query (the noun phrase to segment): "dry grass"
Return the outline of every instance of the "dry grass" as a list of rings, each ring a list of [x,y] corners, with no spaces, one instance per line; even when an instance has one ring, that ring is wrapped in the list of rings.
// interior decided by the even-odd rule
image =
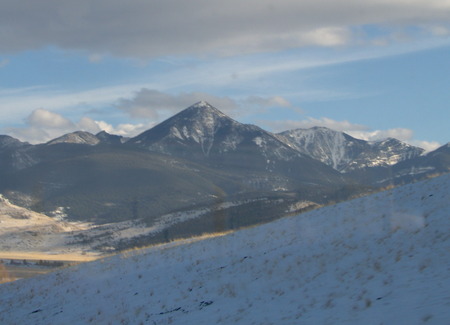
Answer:
[[[80,253],[79,254],[75,253],[57,254],[50,254],[42,252],[36,252],[14,251],[6,252],[2,251],[4,252],[0,252],[0,259],[26,260],[31,260],[62,261],[85,262],[96,260],[100,258],[104,256],[84,254]]]
[[[159,248],[172,247],[194,242],[200,241],[212,238],[220,237],[228,235],[236,231],[237,230],[229,230],[227,231],[201,234],[201,235],[175,239],[167,243],[160,243],[148,245],[149,246],[136,247],[121,251],[120,254],[124,257],[130,256],[132,252],[144,250],[150,248]],[[104,255],[100,257],[105,257]]]
[[[0,283],[4,283],[14,281],[15,279],[10,277],[10,276],[6,268],[3,264],[0,263]]]

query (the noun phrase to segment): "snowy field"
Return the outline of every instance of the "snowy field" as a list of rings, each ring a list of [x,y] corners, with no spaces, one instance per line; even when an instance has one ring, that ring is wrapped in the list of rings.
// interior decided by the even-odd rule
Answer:
[[[198,240],[187,240],[130,252],[33,278],[0,285],[0,324],[352,324],[450,324],[450,174],[437,178],[364,197],[222,236]]]

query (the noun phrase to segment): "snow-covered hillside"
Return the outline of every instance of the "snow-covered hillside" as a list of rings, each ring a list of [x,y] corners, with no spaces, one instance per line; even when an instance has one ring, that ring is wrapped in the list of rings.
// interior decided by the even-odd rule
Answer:
[[[213,238],[172,243],[139,251],[134,251],[32,279],[0,285],[0,324],[7,324],[447,324],[450,316],[450,174],[444,176],[320,209],[260,226]]]

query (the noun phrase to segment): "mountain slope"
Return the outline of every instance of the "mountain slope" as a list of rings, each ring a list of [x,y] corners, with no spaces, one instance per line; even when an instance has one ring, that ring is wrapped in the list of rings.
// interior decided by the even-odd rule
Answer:
[[[22,147],[28,145],[28,143],[21,142],[21,141],[12,137],[5,135],[0,135],[0,149],[13,148],[17,148]]]
[[[369,167],[387,166],[391,166],[402,161],[420,156],[424,151],[423,149],[409,145],[398,140],[391,138],[382,141],[370,142],[354,138],[345,133],[332,130],[322,127],[315,127],[308,129],[299,129],[283,132],[277,135],[292,147],[301,152],[328,165],[341,172],[348,172],[357,169]]]
[[[448,253],[450,245],[448,212],[450,208],[450,174],[444,176],[306,213],[224,236],[197,241],[190,240],[127,253],[99,261],[82,265],[37,278],[0,285],[0,322],[7,324],[78,324],[139,323],[162,324],[420,324],[446,324],[450,316],[448,288],[450,284],[450,259]]]
[[[165,156],[153,153],[119,147],[99,146],[61,143],[42,147],[40,154],[50,159],[10,175],[0,184],[12,200],[24,204],[28,199],[30,209],[49,213],[63,206],[71,220],[82,220],[100,223],[139,219],[151,223],[157,216],[177,209],[186,208],[199,203],[210,204],[212,194],[223,195],[222,190],[214,183],[220,176],[207,178],[207,171],[202,175],[195,165]],[[227,183],[232,189],[232,180]]]
[[[5,175],[14,171],[29,167],[35,163],[35,159],[33,158],[31,153],[33,146],[28,143],[22,142],[12,137],[5,135],[0,135],[0,176]]]

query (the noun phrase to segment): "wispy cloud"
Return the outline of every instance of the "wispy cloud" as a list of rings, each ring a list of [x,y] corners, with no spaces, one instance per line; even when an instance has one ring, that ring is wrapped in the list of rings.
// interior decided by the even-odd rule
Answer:
[[[250,97],[244,99],[241,101],[244,106],[251,105],[249,106],[264,107],[275,107],[273,106],[282,107],[291,107],[292,105],[287,99],[281,96],[261,97],[263,96],[248,96]]]
[[[219,59],[213,58],[208,58],[190,65],[180,58],[174,61],[180,62],[178,67],[168,72],[153,72],[145,83],[126,83],[110,86],[90,88],[87,82],[85,90],[78,90],[59,89],[47,86],[34,86],[23,88],[0,89],[0,120],[5,124],[12,123],[27,116],[31,111],[37,108],[42,108],[58,112],[94,109],[100,107],[113,107],[119,99],[125,99],[118,107],[126,106],[126,100],[138,101],[144,94],[133,99],[143,89],[152,89],[164,93],[179,94],[183,93],[198,94],[184,96],[184,100],[179,102],[178,110],[198,100],[209,100],[226,110],[231,109],[233,100],[237,101],[240,96],[232,93],[229,89],[246,89],[246,97],[257,96],[266,98],[280,96],[284,82],[271,85],[271,92],[261,95],[260,80],[269,80],[278,77],[287,72],[291,73],[313,68],[398,54],[411,51],[416,51],[428,46],[437,46],[440,42],[425,42],[411,43],[407,46],[395,44],[385,48],[371,47],[354,48],[340,51],[331,55],[326,51],[303,52],[251,55],[239,56]],[[340,99],[358,98],[372,94],[335,89],[321,89],[312,88],[306,83],[288,96],[303,101],[324,101]],[[142,117],[144,113],[138,113],[135,106],[133,117]],[[195,91],[199,89],[207,90],[202,92]],[[127,110],[131,112],[131,105]],[[172,104],[177,103],[174,99]],[[147,110],[145,114],[151,113]]]
[[[0,93],[2,97],[0,101],[0,120],[5,124],[12,123],[24,118],[33,110],[40,108],[61,113],[74,112],[74,108],[78,113],[98,107],[109,107],[113,108],[113,103],[122,97],[128,97],[132,95],[135,90],[140,88],[143,85],[129,84],[115,86],[94,88],[89,90],[66,90],[56,89],[52,87],[38,86],[34,87],[10,89],[0,89]]]

